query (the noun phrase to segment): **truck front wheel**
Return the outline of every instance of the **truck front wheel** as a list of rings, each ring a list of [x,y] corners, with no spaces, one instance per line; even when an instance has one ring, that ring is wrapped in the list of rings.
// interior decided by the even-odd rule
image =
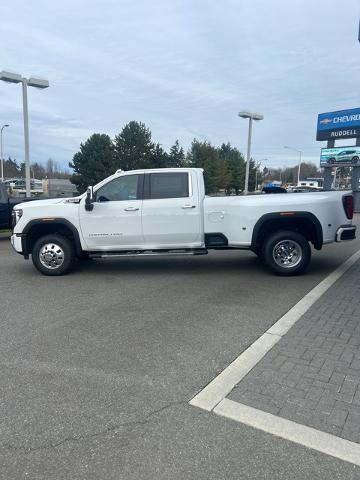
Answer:
[[[68,272],[74,264],[75,258],[75,253],[73,245],[67,238],[57,234],[50,234],[38,239],[35,244],[32,251],[32,260],[34,265],[38,271],[45,275],[53,276],[62,275]]]
[[[279,275],[288,276],[299,274],[305,270],[309,263],[311,258],[311,251],[309,243],[303,235],[293,231],[278,231],[269,236],[264,242],[261,253],[261,257],[265,264],[275,273]]]

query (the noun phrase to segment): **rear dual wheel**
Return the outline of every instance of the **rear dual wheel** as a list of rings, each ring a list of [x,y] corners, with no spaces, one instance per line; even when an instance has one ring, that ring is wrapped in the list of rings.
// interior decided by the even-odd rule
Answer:
[[[303,235],[293,231],[278,231],[269,236],[265,241],[261,250],[261,257],[263,261],[270,270],[279,275],[286,276],[296,275],[302,273],[307,267],[311,258],[311,251],[309,243]]]

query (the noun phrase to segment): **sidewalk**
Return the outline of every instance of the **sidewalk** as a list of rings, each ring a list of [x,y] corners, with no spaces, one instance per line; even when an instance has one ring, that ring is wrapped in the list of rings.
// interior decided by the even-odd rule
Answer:
[[[355,442],[360,444],[360,261],[358,261],[322,296],[290,330],[239,383],[227,398],[232,400],[321,431]]]

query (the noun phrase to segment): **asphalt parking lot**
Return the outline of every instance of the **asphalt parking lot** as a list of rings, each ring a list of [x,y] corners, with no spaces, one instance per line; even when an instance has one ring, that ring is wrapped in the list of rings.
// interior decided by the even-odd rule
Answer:
[[[360,247],[360,240],[346,244],[329,246],[315,253],[307,275],[290,278],[275,277],[264,269],[256,256],[250,252],[215,252],[203,257],[142,258],[84,262],[70,275],[58,278],[44,277],[12,250],[8,239],[0,237],[1,345],[0,353],[1,421],[1,479],[217,479],[306,479],[360,479],[360,468],[190,406],[187,402],[313,287]]]

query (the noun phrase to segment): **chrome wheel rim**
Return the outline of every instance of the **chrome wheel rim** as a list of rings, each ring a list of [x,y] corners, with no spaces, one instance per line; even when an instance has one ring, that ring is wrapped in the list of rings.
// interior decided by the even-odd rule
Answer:
[[[40,249],[39,255],[40,263],[45,267],[49,269],[56,269],[60,267],[64,261],[64,252],[62,248],[58,245],[54,243],[47,243]]]
[[[282,240],[273,247],[273,259],[276,264],[282,268],[293,268],[297,266],[301,262],[302,258],[302,249],[300,245],[296,241],[292,240]]]

